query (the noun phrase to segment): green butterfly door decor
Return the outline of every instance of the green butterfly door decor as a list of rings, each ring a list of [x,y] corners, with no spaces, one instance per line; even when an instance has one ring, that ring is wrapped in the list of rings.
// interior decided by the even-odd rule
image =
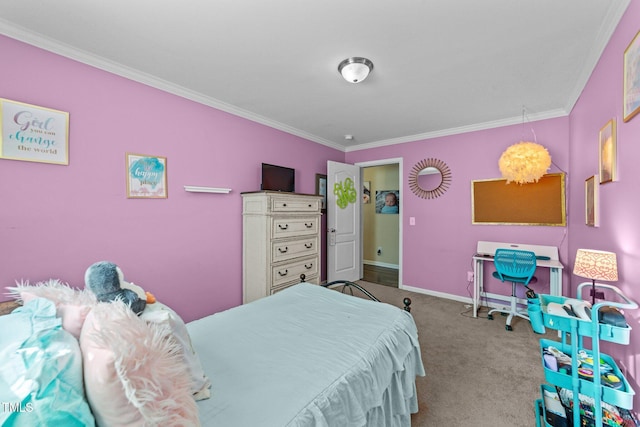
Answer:
[[[346,178],[343,182],[335,182],[333,192],[336,197],[336,202],[337,206],[344,210],[347,207],[349,203],[355,203],[357,199],[357,191],[351,178]]]

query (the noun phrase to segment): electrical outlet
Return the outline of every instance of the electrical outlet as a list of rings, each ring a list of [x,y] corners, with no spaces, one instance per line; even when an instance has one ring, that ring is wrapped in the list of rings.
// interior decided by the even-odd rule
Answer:
[[[382,255],[382,247],[378,247],[377,252],[377,254],[378,256]]]
[[[468,271],[467,274],[467,281],[472,282],[474,279],[474,273],[472,271]]]

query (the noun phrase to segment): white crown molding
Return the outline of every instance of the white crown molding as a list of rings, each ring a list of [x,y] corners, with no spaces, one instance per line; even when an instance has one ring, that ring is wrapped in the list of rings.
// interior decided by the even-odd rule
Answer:
[[[399,144],[434,138],[454,135],[483,130],[498,128],[511,125],[522,124],[522,116],[510,118],[447,129],[420,134],[412,135],[353,146],[345,149],[348,152]],[[567,116],[569,112],[562,109],[557,109],[544,112],[531,114],[527,113],[527,121],[531,122]]]
[[[123,65],[72,47],[68,45],[48,38],[0,18],[0,33],[9,37],[94,67],[184,98],[234,115],[301,138],[313,142],[344,152],[356,151],[465,133],[502,127],[521,123],[522,117],[516,117],[413,135],[371,142],[347,147],[282,123],[264,117],[221,101],[201,94]],[[601,26],[598,30],[597,40],[585,63],[582,72],[578,78],[565,108],[540,113],[527,116],[530,121],[542,120],[566,116],[571,112],[617,25],[632,0],[621,0],[612,4]]]
[[[246,119],[295,136],[333,148],[340,151],[345,151],[343,146],[284,124],[264,117],[213,98],[204,96],[203,95],[167,81],[81,50],[48,38],[36,33],[10,23],[0,17],[0,34],[85,64],[175,95]]]

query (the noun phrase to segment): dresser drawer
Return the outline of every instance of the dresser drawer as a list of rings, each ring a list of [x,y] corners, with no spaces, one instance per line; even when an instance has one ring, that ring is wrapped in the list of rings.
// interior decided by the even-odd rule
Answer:
[[[282,218],[274,217],[272,223],[272,238],[280,238],[291,237],[309,234],[318,234],[319,230],[319,218],[315,216],[310,216],[308,217],[280,217]]]
[[[278,287],[289,282],[296,282],[300,281],[300,274],[304,274],[308,277],[314,276],[318,274],[318,268],[319,260],[318,256],[313,256],[308,258],[287,263],[277,266],[272,266],[272,288]]]
[[[314,255],[318,253],[319,244],[317,234],[303,239],[298,239],[286,241],[272,241],[272,251],[271,258],[273,262],[278,262],[300,257]]]
[[[320,212],[320,204],[321,200],[318,198],[301,198],[303,197],[292,198],[284,196],[273,196],[271,199],[271,212],[290,212],[311,213]]]

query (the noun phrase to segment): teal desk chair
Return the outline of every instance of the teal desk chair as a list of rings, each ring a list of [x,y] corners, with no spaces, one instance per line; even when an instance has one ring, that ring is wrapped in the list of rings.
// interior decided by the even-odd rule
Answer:
[[[534,275],[536,268],[536,256],[534,252],[529,251],[506,249],[497,249],[495,254],[494,261],[496,270],[492,275],[503,282],[512,282],[512,288],[509,309],[494,309],[488,312],[488,319],[493,320],[493,313],[498,312],[508,315],[505,328],[508,332],[513,330],[511,323],[514,316],[529,320],[527,313],[527,309],[519,310],[517,306],[517,293],[516,295],[517,283],[527,288],[527,295],[532,297],[536,294],[527,286],[538,281]]]

